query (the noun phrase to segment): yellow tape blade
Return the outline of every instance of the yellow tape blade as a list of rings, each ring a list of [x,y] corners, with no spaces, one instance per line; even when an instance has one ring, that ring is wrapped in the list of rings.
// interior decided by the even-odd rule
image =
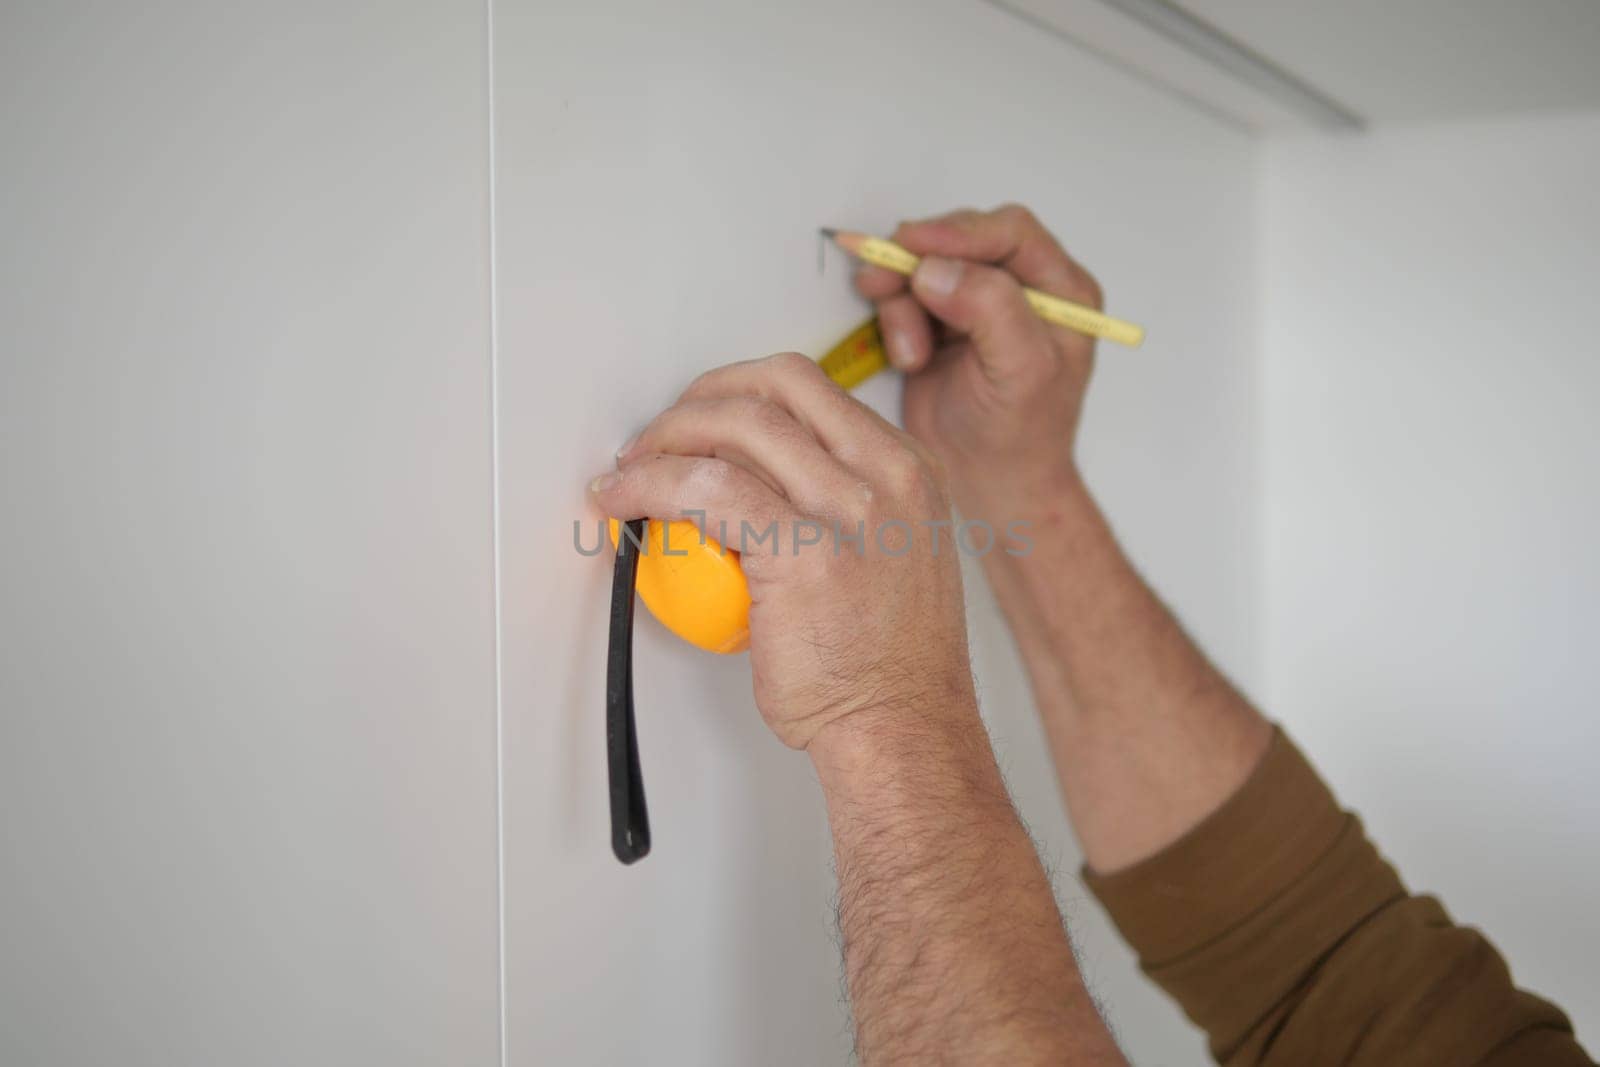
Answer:
[[[872,318],[858,326],[817,362],[835,383],[848,390],[887,368],[888,364],[876,318]]]

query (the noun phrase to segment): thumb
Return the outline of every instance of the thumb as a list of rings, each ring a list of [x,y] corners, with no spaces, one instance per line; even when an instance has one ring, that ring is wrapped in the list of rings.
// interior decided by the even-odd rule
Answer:
[[[969,336],[985,375],[996,383],[1030,379],[1049,370],[1055,358],[1047,326],[1035,315],[1025,300],[1021,285],[1009,272],[989,265],[935,256],[924,257],[911,277],[911,288],[918,301],[934,316],[954,330]]]

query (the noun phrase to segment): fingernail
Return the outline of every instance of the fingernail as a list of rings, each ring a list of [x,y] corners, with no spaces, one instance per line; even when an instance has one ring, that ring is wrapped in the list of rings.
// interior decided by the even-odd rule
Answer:
[[[608,472],[594,478],[589,485],[591,493],[601,493],[614,487],[622,479],[618,472]]]
[[[619,462],[626,457],[632,450],[637,443],[643,431],[635,434],[631,437],[620,447],[616,450],[615,457]]]
[[[962,261],[939,257],[929,256],[922,259],[913,276],[913,286],[930,295],[943,297],[950,295],[958,285],[963,271]]]
[[[902,330],[897,329],[889,332],[886,342],[887,353],[890,363],[898,369],[906,369],[912,361],[912,348],[909,336]]]

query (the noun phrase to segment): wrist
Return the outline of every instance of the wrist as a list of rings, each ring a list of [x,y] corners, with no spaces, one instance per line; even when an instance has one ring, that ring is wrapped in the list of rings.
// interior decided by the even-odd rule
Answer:
[[[1060,560],[1061,549],[1080,540],[1084,531],[1101,523],[1099,510],[1077,468],[1070,466],[1029,482],[1026,489],[999,494],[989,490],[976,493],[971,513],[965,503],[960,505],[963,516],[981,518],[996,530],[998,551],[987,552],[982,559],[992,581],[999,581],[1004,573],[1028,571],[1035,557],[1049,558],[1054,566],[1071,560]]]
[[[1067,679],[1051,674],[1059,670],[1064,650],[1059,645],[1065,626],[1072,618],[1103,611],[1094,591],[1109,573],[1127,566],[1097,505],[1076,468],[1027,501],[1018,504],[1013,539],[1022,541],[1017,548],[987,553],[982,562],[996,600],[1033,676],[1035,689],[1065,686]]]
[[[918,701],[875,705],[829,721],[805,748],[828,796],[860,793],[863,789],[890,792],[915,792],[926,778],[948,778],[951,766],[980,758],[993,764],[988,738],[969,685],[967,691]]]
[[[1057,514],[1079,511],[1092,504],[1080,471],[1070,459],[1059,463],[1038,467],[1017,466],[1009,469],[1002,463],[968,469],[952,470],[952,482],[956,490],[957,506],[965,518],[985,521],[1002,534],[1009,524],[1022,523],[1037,527]]]

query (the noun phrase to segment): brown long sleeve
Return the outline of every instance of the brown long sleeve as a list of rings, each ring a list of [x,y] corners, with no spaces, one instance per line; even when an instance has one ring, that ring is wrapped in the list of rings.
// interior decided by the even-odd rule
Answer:
[[[1286,736],[1278,730],[1260,765],[1224,806],[1166,850],[1130,868],[1104,876],[1085,870],[1085,880],[1140,956],[1143,967],[1209,1035],[1212,1054],[1227,1067],[1326,1064],[1421,1065],[1592,1065],[1560,1009],[1514,987],[1507,965],[1480,932],[1454,924],[1436,898],[1410,895],[1396,874]]]

